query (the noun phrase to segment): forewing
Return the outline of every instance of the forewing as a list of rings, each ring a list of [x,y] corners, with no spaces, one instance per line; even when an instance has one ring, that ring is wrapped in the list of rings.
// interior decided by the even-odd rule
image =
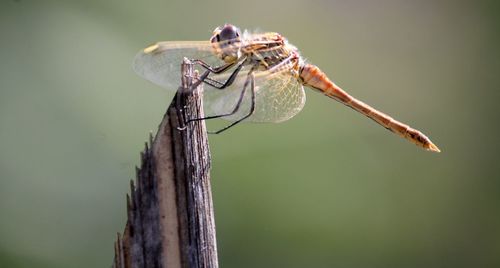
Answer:
[[[133,70],[142,77],[162,87],[176,91],[179,87],[181,83],[181,65],[184,57],[191,59],[201,59],[211,65],[216,66],[220,65],[221,61],[215,57],[212,52],[212,48],[210,42],[206,41],[168,41],[157,43],[140,51],[136,56],[133,63]]]

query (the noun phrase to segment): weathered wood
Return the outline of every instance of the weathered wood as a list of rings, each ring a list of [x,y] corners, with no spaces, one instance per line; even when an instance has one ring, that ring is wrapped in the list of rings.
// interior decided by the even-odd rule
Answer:
[[[163,267],[167,268],[182,267],[218,267],[214,217],[209,173],[210,165],[210,156],[206,128],[203,120],[184,124],[185,118],[203,118],[201,85],[195,91],[189,90],[196,75],[190,62],[186,61],[182,67],[183,78],[181,90],[177,94],[162,120],[154,140],[150,137],[150,147],[146,143],[146,148],[141,154],[141,167],[137,169],[137,178],[135,183],[131,181],[131,194],[127,198],[127,211],[128,219],[123,236],[118,235],[115,247],[114,267]]]

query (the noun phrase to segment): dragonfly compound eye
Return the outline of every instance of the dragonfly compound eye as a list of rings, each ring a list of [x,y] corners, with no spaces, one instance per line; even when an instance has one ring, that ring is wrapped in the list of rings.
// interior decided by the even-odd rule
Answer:
[[[235,61],[239,58],[241,54],[240,49],[241,45],[240,34],[240,30],[236,27],[230,24],[227,24],[222,27],[217,27],[214,31],[211,41],[216,52],[219,57],[226,62],[231,62]]]
[[[239,30],[238,28],[232,25],[228,24],[226,24],[222,29],[219,34],[220,41],[229,41],[238,39],[240,35]]]

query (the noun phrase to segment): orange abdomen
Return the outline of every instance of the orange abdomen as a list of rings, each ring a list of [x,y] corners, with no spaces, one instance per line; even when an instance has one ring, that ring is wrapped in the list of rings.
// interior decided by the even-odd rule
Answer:
[[[306,64],[301,66],[299,75],[301,80],[304,85],[313,88],[334,99],[352,108],[368,117],[384,127],[419,146],[431,151],[440,152],[439,148],[435,145],[421,132],[407,125],[400,122],[353,97],[336,85],[316,66],[310,64]]]

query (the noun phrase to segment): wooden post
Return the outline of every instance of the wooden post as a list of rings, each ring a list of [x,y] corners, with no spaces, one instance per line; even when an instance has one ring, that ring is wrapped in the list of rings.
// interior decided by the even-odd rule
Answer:
[[[166,268],[187,267],[218,267],[214,216],[209,172],[210,166],[210,156],[205,124],[203,120],[184,124],[184,118],[203,118],[201,85],[194,90],[190,89],[197,76],[191,63],[186,58],[182,66],[182,86],[167,111],[154,138],[150,137],[150,143],[141,154],[141,167],[137,169],[137,178],[135,183],[131,181],[131,194],[127,198],[127,207],[128,219],[123,236],[119,234],[115,246],[114,268],[132,267],[162,267]]]

